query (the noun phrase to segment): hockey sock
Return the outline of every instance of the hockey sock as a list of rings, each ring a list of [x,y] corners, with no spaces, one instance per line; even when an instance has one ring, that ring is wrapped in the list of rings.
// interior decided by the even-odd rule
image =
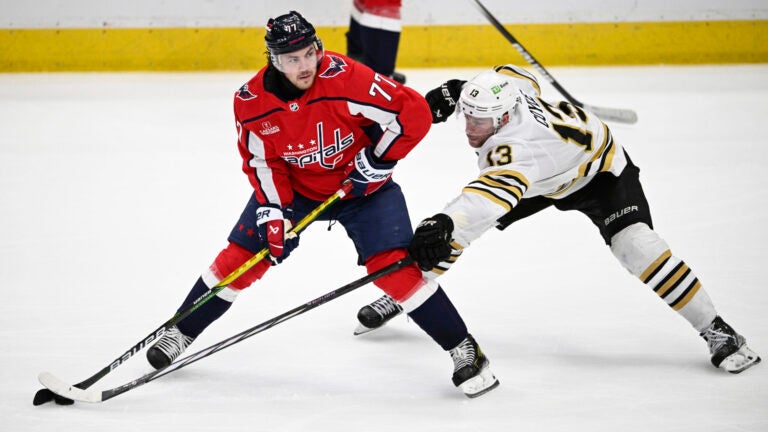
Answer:
[[[691,323],[694,328],[700,332],[707,328],[716,316],[716,312],[708,295],[705,290],[701,288],[701,283],[685,262],[673,255],[668,249],[654,261],[639,277],[647,285],[674,310],[678,312]]]
[[[717,314],[711,300],[696,276],[684,261],[672,254],[666,242],[645,224],[637,223],[622,230],[612,238],[611,250],[623,265],[649,287],[674,310],[680,313],[699,333],[707,328]]]
[[[391,76],[394,71],[399,42],[400,36],[400,32],[390,31],[374,28],[364,26],[360,26],[359,32],[363,47],[364,53],[363,62],[373,70],[385,76]]]
[[[347,56],[353,59],[364,63],[364,57],[365,53],[360,38],[360,25],[354,18],[350,18],[349,30],[346,34],[347,40]]]
[[[433,282],[430,286],[426,286],[428,282],[423,279],[422,273],[415,263],[413,263],[392,273],[379,278],[373,283],[380,288],[398,302],[402,304],[413,296],[417,297],[407,305],[403,305],[408,311],[417,307],[437,289],[437,283]],[[392,249],[378,253],[368,258],[365,263],[368,274],[373,273],[398,260],[404,259],[407,255],[406,249]]]
[[[418,307],[408,313],[415,323],[440,345],[446,351],[455,347],[467,336],[468,332],[467,328],[463,320],[448,297],[442,289],[438,287],[437,291]]]
[[[218,296],[214,296],[193,312],[177,324],[178,329],[185,335],[190,337],[195,338],[213,322],[223,315],[231,306],[233,303]],[[209,289],[201,276],[197,281],[184,301],[178,311],[182,311],[194,303],[194,301],[205,294]]]

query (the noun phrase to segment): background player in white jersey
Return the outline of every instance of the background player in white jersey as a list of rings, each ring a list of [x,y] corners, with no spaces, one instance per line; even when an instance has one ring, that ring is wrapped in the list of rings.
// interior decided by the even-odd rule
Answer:
[[[442,122],[459,106],[458,115],[465,124],[465,133],[470,146],[476,149],[480,173],[439,213],[422,221],[417,228],[409,249],[422,270],[436,276],[446,271],[469,244],[493,227],[503,230],[512,223],[550,206],[562,210],[577,210],[590,218],[615,256],[627,270],[656,292],[662,300],[686,319],[708,343],[713,365],[733,373],[738,373],[759,362],[760,357],[747,347],[745,338],[740,335],[719,316],[697,277],[683,260],[673,254],[665,241],[654,231],[648,204],[639,180],[639,171],[620,144],[613,140],[608,126],[591,113],[565,102],[551,104],[541,99],[537,79],[525,70],[512,65],[504,65],[482,73],[469,81],[451,80],[426,94],[435,123]],[[385,322],[395,314],[390,314],[379,321]]]

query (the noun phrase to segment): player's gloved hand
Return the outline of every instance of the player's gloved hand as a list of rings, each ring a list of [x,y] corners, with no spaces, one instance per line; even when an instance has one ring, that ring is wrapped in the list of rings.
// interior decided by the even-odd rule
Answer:
[[[258,234],[263,243],[269,247],[270,259],[275,266],[288,257],[292,250],[298,246],[299,240],[299,236],[295,233],[291,232],[293,211],[290,207],[281,209],[278,205],[267,205],[257,208],[257,220]]]
[[[391,176],[397,161],[382,161],[373,154],[371,146],[362,149],[357,153],[353,161],[354,168],[346,178],[352,182],[352,189],[348,195],[354,197],[360,197],[371,194],[383,185]]]
[[[446,214],[439,213],[431,217],[422,220],[417,227],[409,247],[409,253],[417,263],[420,269],[424,271],[429,271],[443,261],[447,260],[451,254],[451,243],[454,226],[452,219]]]
[[[464,80],[452,79],[442,84],[441,86],[429,91],[424,97],[428,103],[432,114],[432,123],[436,123],[445,122],[454,111],[463,86],[466,81]]]

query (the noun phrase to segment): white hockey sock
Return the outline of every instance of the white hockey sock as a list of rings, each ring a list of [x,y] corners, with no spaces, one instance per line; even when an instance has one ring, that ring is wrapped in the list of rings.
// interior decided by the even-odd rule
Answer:
[[[666,242],[645,224],[637,223],[626,228],[615,235],[612,239],[611,250],[624,267],[648,286],[673,309],[679,312],[699,332],[706,328],[717,315],[711,300],[698,279],[686,263],[672,254]]]

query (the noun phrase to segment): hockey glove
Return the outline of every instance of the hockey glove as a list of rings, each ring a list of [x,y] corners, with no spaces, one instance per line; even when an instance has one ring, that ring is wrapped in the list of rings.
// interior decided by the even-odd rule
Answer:
[[[445,122],[450,115],[454,112],[458,100],[463,86],[467,82],[463,80],[453,79],[444,83],[439,87],[429,91],[425,96],[425,98],[429,105],[432,115],[432,123],[436,123]]]
[[[274,266],[278,264],[288,257],[292,250],[298,246],[299,240],[299,236],[295,233],[289,231],[292,226],[292,216],[293,212],[291,208],[286,208],[282,209],[274,205],[261,206],[257,210],[257,220],[258,234],[261,240],[269,248],[270,258]]]
[[[397,161],[383,161],[374,156],[371,146],[362,149],[357,153],[353,161],[354,168],[348,176],[348,180],[352,182],[352,189],[348,195],[352,197],[360,197],[368,195],[380,188],[391,176]]]
[[[422,220],[417,227],[409,247],[409,252],[412,257],[417,263],[420,269],[424,271],[430,271],[442,261],[447,260],[451,254],[451,243],[454,226],[452,219],[446,214],[439,213],[429,218]]]

